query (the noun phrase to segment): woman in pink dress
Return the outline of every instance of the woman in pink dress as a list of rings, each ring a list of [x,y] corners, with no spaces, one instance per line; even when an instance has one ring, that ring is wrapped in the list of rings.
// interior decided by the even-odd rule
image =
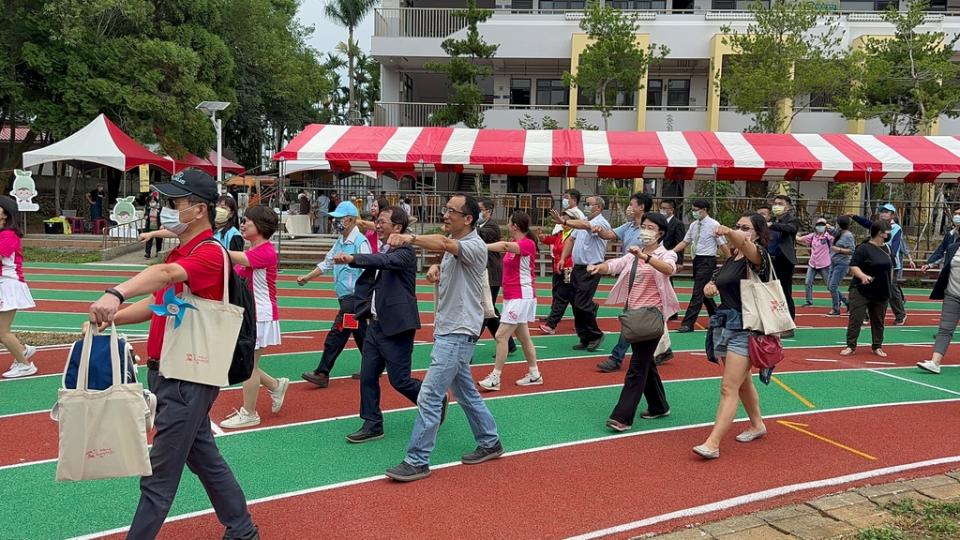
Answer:
[[[34,308],[35,304],[24,278],[23,269],[22,233],[19,226],[19,213],[16,201],[3,195],[0,199],[0,342],[14,356],[14,361],[9,370],[2,374],[3,378],[15,378],[33,375],[37,372],[37,368],[30,360],[36,349],[31,346],[23,346],[11,330],[12,324],[18,310]]]
[[[241,234],[252,246],[245,252],[231,251],[230,256],[239,275],[247,281],[253,294],[256,315],[257,335],[253,374],[243,385],[243,406],[219,425],[223,428],[232,429],[256,426],[261,422],[256,407],[260,385],[265,386],[272,400],[272,413],[279,413],[290,381],[286,378],[275,379],[259,368],[263,348],[281,344],[276,285],[278,270],[278,255],[270,240],[278,225],[277,217],[272,209],[262,206],[255,206],[247,210],[241,224]]]
[[[526,212],[518,211],[511,216],[508,227],[512,241],[495,242],[487,245],[489,251],[504,253],[502,262],[503,266],[502,288],[504,299],[499,328],[496,334],[496,355],[494,370],[477,384],[486,391],[500,391],[500,379],[508,352],[508,340],[514,334],[520,342],[529,370],[526,376],[516,381],[519,386],[542,385],[544,380],[538,369],[535,349],[529,333],[528,324],[536,320],[536,299],[534,287],[534,263],[537,251],[537,238],[530,230],[530,217]]]

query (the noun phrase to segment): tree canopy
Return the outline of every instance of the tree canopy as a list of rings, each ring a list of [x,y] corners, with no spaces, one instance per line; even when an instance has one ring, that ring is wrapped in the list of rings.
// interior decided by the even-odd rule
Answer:
[[[255,167],[260,161],[260,148],[268,133],[281,134],[318,118],[317,104],[330,88],[327,71],[304,41],[312,31],[295,21],[298,0],[46,0],[8,0],[0,14],[0,43],[0,123],[29,123],[34,134],[44,132],[56,139],[71,134],[103,111],[127,133],[145,143],[159,143],[163,150],[176,156],[188,151],[204,156],[215,144],[215,134],[208,119],[194,107],[202,100],[230,101],[234,104],[225,112],[225,142],[236,151],[241,162]],[[23,148],[18,148],[1,170],[19,164]]]

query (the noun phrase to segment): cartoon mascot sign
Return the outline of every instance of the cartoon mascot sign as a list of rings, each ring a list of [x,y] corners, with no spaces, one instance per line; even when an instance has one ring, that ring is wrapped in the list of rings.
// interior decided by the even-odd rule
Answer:
[[[33,198],[38,194],[35,187],[35,183],[32,177],[32,172],[16,169],[15,171],[15,178],[12,191],[9,194],[16,199],[18,206],[18,210],[22,212],[34,212],[39,210],[39,204],[33,202]]]

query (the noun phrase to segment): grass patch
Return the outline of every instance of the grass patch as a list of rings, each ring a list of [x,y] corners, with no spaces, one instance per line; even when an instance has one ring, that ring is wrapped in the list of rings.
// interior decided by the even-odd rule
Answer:
[[[24,260],[30,262],[39,262],[58,263],[77,264],[97,262],[101,262],[101,255],[100,251],[57,250],[31,247],[24,247]]]
[[[924,501],[905,500],[885,505],[884,509],[894,516],[894,521],[890,524],[880,527],[871,528],[860,531],[857,536],[857,540],[897,540],[960,539],[960,503],[952,502],[932,502]]]
[[[19,332],[14,332],[22,344],[27,344],[35,346],[56,345],[71,344],[81,339],[82,335],[78,333],[48,332]]]

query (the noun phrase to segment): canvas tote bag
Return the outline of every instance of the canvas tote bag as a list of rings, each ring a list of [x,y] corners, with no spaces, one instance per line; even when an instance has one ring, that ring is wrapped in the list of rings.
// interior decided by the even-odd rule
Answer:
[[[50,416],[59,423],[59,449],[56,480],[87,480],[133,476],[150,476],[152,472],[147,445],[147,417],[149,412],[141,383],[122,380],[116,328],[112,332],[110,349],[113,385],[101,391],[88,390],[88,377],[93,339],[98,330],[92,324],[84,337],[75,389],[60,388],[57,402]]]
[[[753,331],[769,335],[782,333],[796,328],[795,324],[790,315],[782,286],[777,277],[771,261],[768,254],[768,261],[770,265],[771,276],[769,282],[762,282],[756,274],[750,269],[749,260],[747,266],[748,278],[740,281],[740,286],[742,305],[743,329]]]
[[[229,385],[228,376],[241,326],[243,322],[243,308],[229,303],[229,272],[232,271],[226,250],[221,250],[224,258],[224,288],[222,301],[209,300],[192,295],[185,283],[180,298],[195,309],[186,308],[180,326],[175,326],[175,317],[167,317],[159,367],[160,373],[164,378],[186,381],[214,386],[225,386]]]

